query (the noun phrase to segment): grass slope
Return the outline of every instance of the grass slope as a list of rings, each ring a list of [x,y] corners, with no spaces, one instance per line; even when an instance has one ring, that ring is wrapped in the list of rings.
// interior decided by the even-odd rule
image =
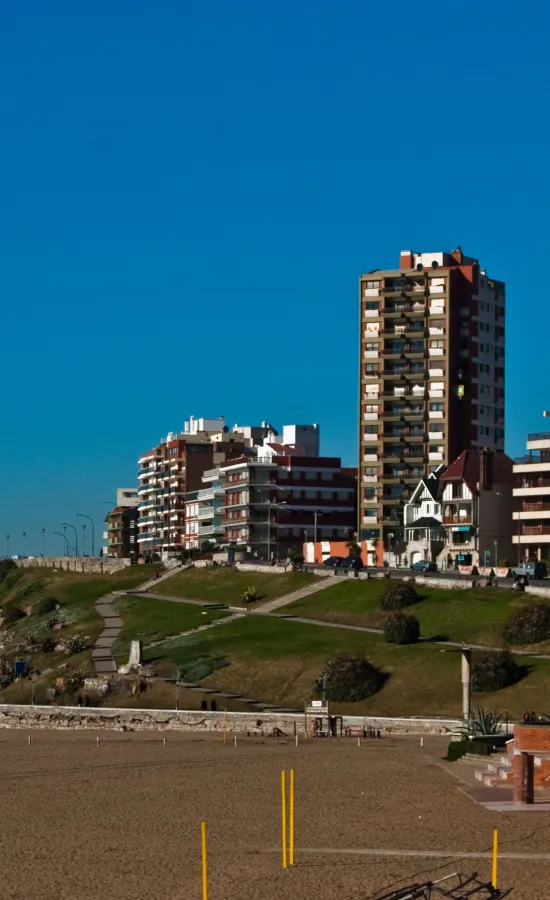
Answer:
[[[136,596],[124,596],[113,604],[123,619],[123,626],[114,648],[114,655],[128,654],[131,640],[140,640],[147,644],[197,627],[225,617],[231,613],[218,610],[209,610],[196,605]]]
[[[382,690],[369,700],[355,704],[334,704],[335,711],[350,714],[406,715],[461,715],[460,651],[427,645],[399,647],[387,644],[377,636],[264,617],[249,616],[203,633],[195,638],[182,639],[162,648],[154,648],[145,655],[146,659],[173,665],[197,656],[226,656],[230,665],[216,671],[200,683],[222,690],[287,706],[301,707],[305,699],[312,697],[312,685],[327,659],[337,653],[362,654],[385,670],[390,676]],[[532,660],[531,672],[519,684],[495,694],[474,696],[474,703],[508,712],[511,717],[520,717],[526,709],[546,710],[547,685],[550,672],[550,661]]]
[[[237,568],[219,567],[206,567],[208,568],[188,569],[177,573],[154,587],[153,592],[169,596],[180,597],[184,599],[196,599],[224,603],[233,606],[243,605],[240,600],[247,587],[254,587],[260,594],[261,600],[265,601],[279,597],[317,581],[318,577],[307,573],[291,572],[284,574],[275,574],[268,572],[240,572]]]
[[[495,646],[503,645],[502,628],[509,615],[519,606],[533,603],[535,598],[522,596],[508,590],[485,588],[468,588],[461,590],[447,590],[417,585],[417,591],[422,601],[408,609],[419,619],[422,637],[439,638]],[[342,579],[341,583],[309,597],[305,597],[285,607],[285,612],[335,623],[373,627],[382,627],[385,615],[379,608],[379,598],[391,583],[387,579],[371,580]]]

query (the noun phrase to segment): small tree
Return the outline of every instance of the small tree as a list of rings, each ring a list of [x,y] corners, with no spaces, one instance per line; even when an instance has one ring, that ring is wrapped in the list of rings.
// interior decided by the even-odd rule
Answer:
[[[59,604],[56,598],[47,596],[41,599],[38,603],[36,609],[36,614],[39,616],[46,615],[55,612]]]
[[[500,690],[517,682],[521,676],[521,670],[508,650],[486,653],[477,659],[472,666],[471,674],[472,682],[472,691],[477,692],[491,692]]]
[[[420,627],[418,619],[414,616],[405,614],[398,610],[389,613],[384,624],[384,635],[386,642],[399,645],[412,644],[418,642],[420,635]]]
[[[365,699],[380,690],[384,683],[385,677],[381,671],[366,659],[350,657],[344,654],[340,654],[327,662],[315,685],[316,692],[321,694],[323,687],[327,699],[336,702],[355,702]]]
[[[384,610],[398,610],[418,602],[419,598],[417,593],[413,585],[407,582],[403,582],[397,585],[389,587],[380,598],[380,607]]]
[[[361,548],[358,542],[354,539],[347,542],[346,546],[349,552],[349,557],[361,557]]]
[[[20,609],[16,607],[10,607],[3,610],[3,619],[4,625],[11,625],[25,617],[25,613]]]
[[[508,643],[522,645],[536,643],[550,639],[550,605],[539,602],[521,608],[515,611],[506,622],[503,631],[503,637]]]
[[[17,568],[14,561],[10,559],[2,559],[0,562],[0,583],[4,580],[11,571]]]

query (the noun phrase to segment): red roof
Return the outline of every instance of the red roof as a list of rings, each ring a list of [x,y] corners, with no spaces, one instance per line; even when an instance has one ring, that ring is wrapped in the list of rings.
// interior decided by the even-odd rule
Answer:
[[[473,448],[462,452],[440,477],[440,482],[463,480],[473,493],[477,491],[480,480],[480,465],[481,451]],[[504,452],[496,450],[491,452],[492,460],[492,477],[493,483],[513,483],[513,462]]]

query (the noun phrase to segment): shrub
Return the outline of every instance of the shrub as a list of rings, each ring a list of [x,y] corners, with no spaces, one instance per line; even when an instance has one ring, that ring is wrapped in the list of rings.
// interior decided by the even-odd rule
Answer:
[[[380,598],[380,605],[383,610],[398,610],[418,602],[419,598],[413,585],[406,582],[388,588]]]
[[[248,603],[256,601],[260,599],[260,595],[258,591],[255,586],[250,586],[244,591],[241,600],[244,603]]]
[[[82,670],[78,669],[73,669],[68,671],[64,678],[65,684],[72,688],[77,688],[83,685],[86,677],[86,673]]]
[[[23,618],[25,618],[25,613],[20,609],[16,607],[12,607],[4,609],[3,614],[3,619],[4,625],[9,625],[13,624]]]
[[[471,675],[472,690],[479,692],[490,692],[500,690],[517,682],[521,676],[521,669],[516,663],[511,653],[506,650],[486,653],[476,660],[472,666]]]
[[[376,667],[364,658],[356,658],[341,654],[328,661],[316,684],[316,689],[319,693],[321,684],[328,700],[339,702],[355,702],[365,699],[380,690],[385,680],[384,674]]]
[[[465,735],[481,736],[484,735],[497,735],[503,732],[502,726],[504,722],[503,716],[497,710],[493,711],[487,711],[480,707],[472,713],[468,726],[464,729]]]
[[[9,686],[15,678],[15,666],[13,661],[4,658],[0,658],[0,687],[3,688]]]
[[[43,636],[40,640],[40,648],[43,653],[50,653],[54,651],[56,643],[52,637],[48,636]]]
[[[550,605],[543,603],[536,603],[516,610],[506,622],[503,631],[503,637],[509,644],[534,644],[550,638]]]
[[[386,642],[399,645],[410,644],[416,643],[420,636],[420,627],[418,619],[412,615],[407,615],[399,611],[389,612],[384,624],[384,635]]]
[[[48,596],[41,599],[37,605],[35,612],[39,616],[46,615],[52,613],[57,609],[58,603],[57,599],[53,597]]]
[[[0,583],[3,582],[10,572],[11,571],[17,568],[15,562],[9,559],[2,559],[0,562]]]
[[[46,625],[47,629],[53,630],[56,625],[59,624],[59,617],[57,616],[53,616],[49,618],[48,619]]]
[[[493,750],[492,745],[481,741],[471,740],[465,737],[458,741],[453,741],[449,743],[446,757],[444,758],[448,761],[455,761],[468,753],[486,756],[490,756]]]
[[[73,655],[84,651],[88,645],[87,639],[79,634],[65,639],[64,644],[65,651],[67,655]]]

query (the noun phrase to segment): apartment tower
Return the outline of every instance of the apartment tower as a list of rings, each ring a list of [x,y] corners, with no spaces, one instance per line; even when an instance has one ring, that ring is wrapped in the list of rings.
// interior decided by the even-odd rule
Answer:
[[[504,449],[504,385],[505,291],[503,283],[489,278],[476,259],[465,256],[460,248],[451,252],[417,253],[403,250],[396,270],[374,270],[360,277],[360,385],[358,534],[367,542],[372,561],[381,563],[383,546],[402,537],[403,509],[420,479],[457,458],[463,450],[473,448]]]

